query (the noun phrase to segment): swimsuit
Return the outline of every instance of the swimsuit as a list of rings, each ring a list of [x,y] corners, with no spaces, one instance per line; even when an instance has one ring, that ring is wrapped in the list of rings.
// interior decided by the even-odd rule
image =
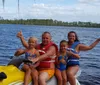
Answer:
[[[58,66],[55,67],[57,68],[61,71],[66,70],[66,64],[63,64],[61,61]],[[59,56],[58,59],[58,61],[62,59],[63,57],[63,56]],[[67,56],[65,56],[64,55],[64,60],[67,61]]]
[[[36,54],[31,54],[27,52],[25,52],[25,58],[28,59],[28,57],[34,57],[32,58],[36,57]]]
[[[30,57],[35,58],[36,56],[36,54],[30,54],[29,52],[25,52],[25,59],[30,60],[28,58]],[[35,63],[28,62],[24,62],[25,64],[30,65],[31,63],[31,65]]]

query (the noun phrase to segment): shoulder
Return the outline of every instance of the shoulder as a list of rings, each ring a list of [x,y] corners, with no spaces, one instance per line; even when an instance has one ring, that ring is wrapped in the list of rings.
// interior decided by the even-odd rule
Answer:
[[[56,47],[52,45],[52,46],[49,47],[49,49],[54,50],[56,50]]]
[[[85,45],[83,43],[79,43],[78,46],[80,47]]]
[[[53,46],[58,53],[58,47],[53,41],[51,46],[52,48]]]
[[[79,42],[76,42],[74,46],[73,46],[76,52],[79,52],[80,50],[80,48],[83,44]]]
[[[53,42],[52,41],[52,45],[56,47],[59,47]]]

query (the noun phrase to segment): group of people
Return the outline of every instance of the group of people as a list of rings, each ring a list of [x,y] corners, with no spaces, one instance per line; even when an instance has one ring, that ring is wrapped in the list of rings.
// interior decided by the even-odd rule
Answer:
[[[57,85],[65,85],[67,84],[67,80],[70,84],[71,85],[76,85],[75,76],[79,69],[79,58],[80,60],[79,52],[81,51],[85,51],[90,50],[96,46],[100,41],[100,38],[99,38],[90,45],[88,46],[81,43],[80,42],[76,33],[77,32],[71,31],[68,34],[68,41],[64,40],[61,41],[59,47],[60,47],[59,50],[57,46],[53,41],[52,43],[52,38],[50,33],[48,32],[44,32],[42,35],[42,43],[38,44],[37,45],[38,39],[34,37],[30,37],[27,43],[23,36],[21,31],[19,32],[18,32],[17,36],[21,41],[25,49],[19,49],[15,52],[15,56],[19,56],[20,55],[25,54],[25,58],[33,62],[31,63],[24,63],[23,68],[21,68],[25,71],[24,84],[24,85],[28,85],[29,79],[32,78],[34,85],[47,85],[47,81],[55,75],[57,80]]]

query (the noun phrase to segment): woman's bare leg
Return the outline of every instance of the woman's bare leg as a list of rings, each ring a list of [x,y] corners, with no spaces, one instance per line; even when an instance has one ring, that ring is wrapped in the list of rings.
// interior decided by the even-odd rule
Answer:
[[[72,66],[68,67],[67,71],[67,75],[69,83],[72,85],[76,85],[76,83],[75,76],[79,69],[79,66],[77,64],[76,66]]]

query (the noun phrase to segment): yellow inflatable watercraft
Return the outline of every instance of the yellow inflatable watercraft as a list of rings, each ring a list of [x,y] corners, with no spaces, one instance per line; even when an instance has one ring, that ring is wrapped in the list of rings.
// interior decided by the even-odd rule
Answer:
[[[24,77],[24,72],[18,68],[20,64],[21,64],[23,60],[19,59],[15,59],[13,60],[9,63],[8,64],[7,66],[0,66],[0,85],[23,85]],[[50,81],[47,82],[47,85],[57,85],[56,82],[56,80],[54,76]],[[81,85],[80,84],[76,78],[76,81],[77,85]],[[32,85],[32,83],[30,79],[29,85]],[[69,83],[68,85],[70,85]]]

